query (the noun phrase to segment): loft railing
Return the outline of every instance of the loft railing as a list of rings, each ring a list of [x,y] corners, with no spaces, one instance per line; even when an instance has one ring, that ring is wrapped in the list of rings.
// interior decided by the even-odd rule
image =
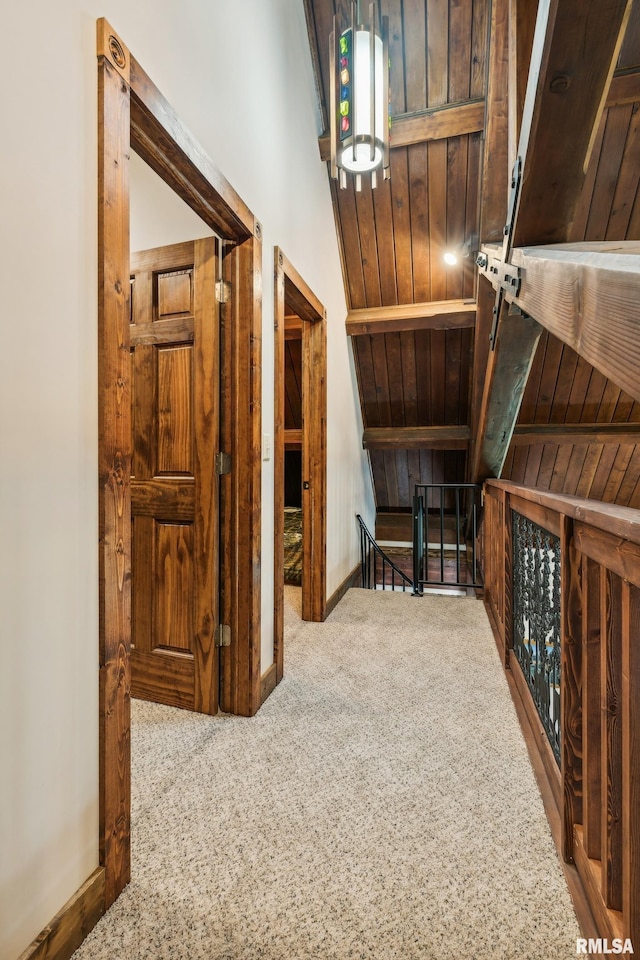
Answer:
[[[501,655],[513,681],[534,736],[560,816],[560,835],[556,838],[566,861],[575,862],[601,938],[630,938],[637,953],[640,944],[640,511],[539,491],[499,480],[485,483],[482,532],[485,597]]]
[[[414,593],[421,595],[425,587],[480,587],[476,548],[478,510],[481,493],[480,485],[473,484],[443,484],[416,484],[414,488],[413,507],[413,531]]]
[[[516,511],[512,511],[513,576],[512,581],[513,603],[513,651],[517,658],[556,760],[560,764],[561,729],[560,724],[560,542],[559,538]]]
[[[386,554],[378,545],[360,515],[356,515],[360,528],[360,547],[362,588],[368,589],[413,591],[413,582]]]

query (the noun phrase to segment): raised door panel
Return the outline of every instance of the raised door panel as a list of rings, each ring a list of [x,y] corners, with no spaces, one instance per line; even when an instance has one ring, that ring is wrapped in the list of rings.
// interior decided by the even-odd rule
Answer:
[[[213,468],[219,433],[219,342],[215,281],[216,273],[215,240],[210,239],[143,252],[133,256],[131,345],[133,354],[133,451],[132,513],[133,519],[132,579],[132,696],[204,712],[217,712],[218,665],[213,636],[218,617],[218,479]]]
[[[194,475],[193,449],[193,344],[170,346],[164,346],[157,348],[157,405],[155,419],[157,427],[157,475]]]
[[[179,650],[193,655],[193,524],[179,524],[155,521],[154,558],[154,601],[155,627],[153,639],[154,649]]]

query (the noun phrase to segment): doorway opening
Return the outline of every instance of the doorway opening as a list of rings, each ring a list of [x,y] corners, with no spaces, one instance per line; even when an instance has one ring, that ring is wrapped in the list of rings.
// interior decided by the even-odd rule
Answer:
[[[193,459],[221,454],[220,487],[219,525],[221,546],[219,611],[212,595],[196,609],[195,658],[203,662],[217,657],[216,633],[231,642],[220,650],[220,707],[226,712],[251,716],[260,708],[260,685],[261,353],[261,228],[255,217],[221,174],[111,26],[103,18],[97,23],[98,91],[98,183],[99,555],[99,678],[100,862],[104,872],[104,909],[109,907],[130,879],[130,765],[132,478],[132,380],[131,341],[129,157],[132,148],[221,240],[220,333],[219,450],[194,448]],[[167,382],[181,382],[185,353],[165,358]],[[166,551],[185,556],[185,531],[164,531]],[[176,292],[186,290],[186,280],[169,279],[166,289],[167,303],[175,303]],[[206,536],[192,546],[205,550],[216,525],[209,519]],[[199,253],[211,271],[214,259]],[[184,450],[172,451],[170,457],[183,458]],[[166,471],[174,474],[175,462]]]
[[[322,304],[281,250],[275,248],[275,323],[274,502],[274,650],[278,683],[283,676],[284,650],[285,522],[289,529],[288,537],[287,578],[300,577],[302,592],[302,620],[319,621],[326,619],[326,312]],[[296,547],[295,536],[302,542]]]
[[[303,321],[288,308],[285,300],[284,390],[285,401],[284,422],[284,584],[302,587],[303,561],[303,495],[302,444],[303,429],[302,410],[303,377],[302,344]]]
[[[132,535],[131,568],[132,597],[131,696],[212,715],[218,711],[219,678],[218,649],[202,636],[202,623],[210,615],[219,624],[219,480],[215,468],[215,451],[219,450],[219,373],[220,369],[219,310],[215,289],[219,253],[217,238],[209,237],[131,252],[131,388],[133,416],[131,487]]]

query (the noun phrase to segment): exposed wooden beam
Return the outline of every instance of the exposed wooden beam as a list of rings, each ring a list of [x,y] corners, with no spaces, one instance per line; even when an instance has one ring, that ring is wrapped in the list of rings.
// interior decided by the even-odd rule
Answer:
[[[519,296],[513,300],[517,305],[635,399],[640,400],[640,253],[640,241],[584,243],[514,249],[510,260],[522,270],[523,278]]]
[[[303,335],[303,321],[299,318],[295,318],[295,322],[286,321],[285,326],[285,340],[301,340]]]
[[[419,113],[400,115],[392,120],[390,147],[399,147],[474,133],[484,130],[485,104],[483,97],[454,104],[448,104]]]
[[[584,443],[603,444],[607,443],[624,444],[633,444],[640,443],[640,423],[583,423],[573,424],[562,423],[558,424],[517,424],[512,439],[512,444],[519,446],[535,444],[577,444]]]
[[[423,427],[396,427],[368,428],[363,431],[363,448],[368,449],[404,449],[467,450],[470,436],[470,428],[465,425],[444,425]]]
[[[289,428],[284,430],[284,439],[285,449],[302,449],[302,430]]]
[[[517,264],[511,253],[513,246],[565,241],[581,194],[589,154],[608,92],[630,10],[632,0],[541,0],[538,7],[517,150],[522,167],[522,178],[502,244],[502,258]],[[620,315],[618,334],[627,332],[621,304],[599,304],[599,327],[590,328],[587,345],[581,340],[585,327],[581,315],[584,300],[576,298],[574,289],[564,289],[565,302],[553,304],[563,319],[554,316],[540,297],[541,274],[536,285],[528,270],[522,287],[529,291],[531,303],[522,301],[522,289],[516,302],[525,316],[515,316],[502,289],[498,288],[493,346],[489,359],[472,460],[472,479],[477,481],[501,474],[542,327],[562,327],[565,335],[557,334],[608,376],[613,353],[618,354],[617,346],[602,342],[610,336],[609,312]],[[513,41],[519,50],[529,45],[530,25],[524,19],[516,28],[524,33]],[[639,389],[629,390],[629,375],[616,374],[613,380],[636,397]],[[565,285],[562,277],[555,277],[559,287]],[[571,273],[563,268],[563,277]],[[640,358],[634,357],[636,369]]]
[[[411,114],[402,114],[392,118],[390,145],[391,149],[429,141],[464,135],[484,130],[485,105],[483,97],[452,104],[447,104]],[[319,145],[321,160],[330,161],[330,136],[324,133],[319,139]]]
[[[459,299],[380,307],[355,309],[348,312],[346,323],[347,335],[359,335],[425,329],[457,329],[475,326],[476,301]]]
[[[490,477],[500,477],[509,446],[530,370],[542,330],[536,321],[518,311],[514,312],[505,301],[502,307],[496,343],[489,356],[472,465],[472,480],[480,483]]]
[[[604,105],[623,37],[632,0],[546,0],[539,4],[518,152],[523,161],[522,187],[513,234],[513,245],[522,246],[534,243],[554,243],[566,240],[581,192],[591,147]]]
[[[508,144],[509,118],[508,79],[509,75],[509,10],[510,0],[493,0],[491,7],[491,20],[485,136],[482,179],[482,202],[480,220],[480,236],[483,241],[492,242],[502,239],[507,213],[509,174]]]
[[[640,102],[640,71],[633,71],[635,72],[616,74],[613,78],[607,95],[606,106],[607,108],[615,106]]]

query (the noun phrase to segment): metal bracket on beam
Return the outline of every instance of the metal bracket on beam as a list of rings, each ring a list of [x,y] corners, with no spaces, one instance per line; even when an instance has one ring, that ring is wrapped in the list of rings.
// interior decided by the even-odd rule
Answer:
[[[521,284],[521,271],[519,267],[494,257],[488,258],[485,253],[478,254],[476,262],[480,272],[488,278],[496,288],[500,288],[513,297],[517,297],[519,293]]]
[[[518,156],[513,166],[511,179],[507,220],[503,231],[504,235],[503,246],[503,260],[506,262],[509,258],[513,240],[513,231],[520,193],[522,181],[522,158]]]
[[[489,257],[481,251],[477,256],[476,263],[480,272],[487,277],[496,289],[496,304],[493,311],[493,323],[490,338],[491,350],[495,349],[498,322],[505,294],[515,297],[519,294],[521,283],[521,272],[519,267],[509,263],[513,241],[513,231],[518,205],[522,180],[522,158],[518,156],[513,166],[511,181],[508,210],[508,218],[504,230],[504,237],[501,258]]]

